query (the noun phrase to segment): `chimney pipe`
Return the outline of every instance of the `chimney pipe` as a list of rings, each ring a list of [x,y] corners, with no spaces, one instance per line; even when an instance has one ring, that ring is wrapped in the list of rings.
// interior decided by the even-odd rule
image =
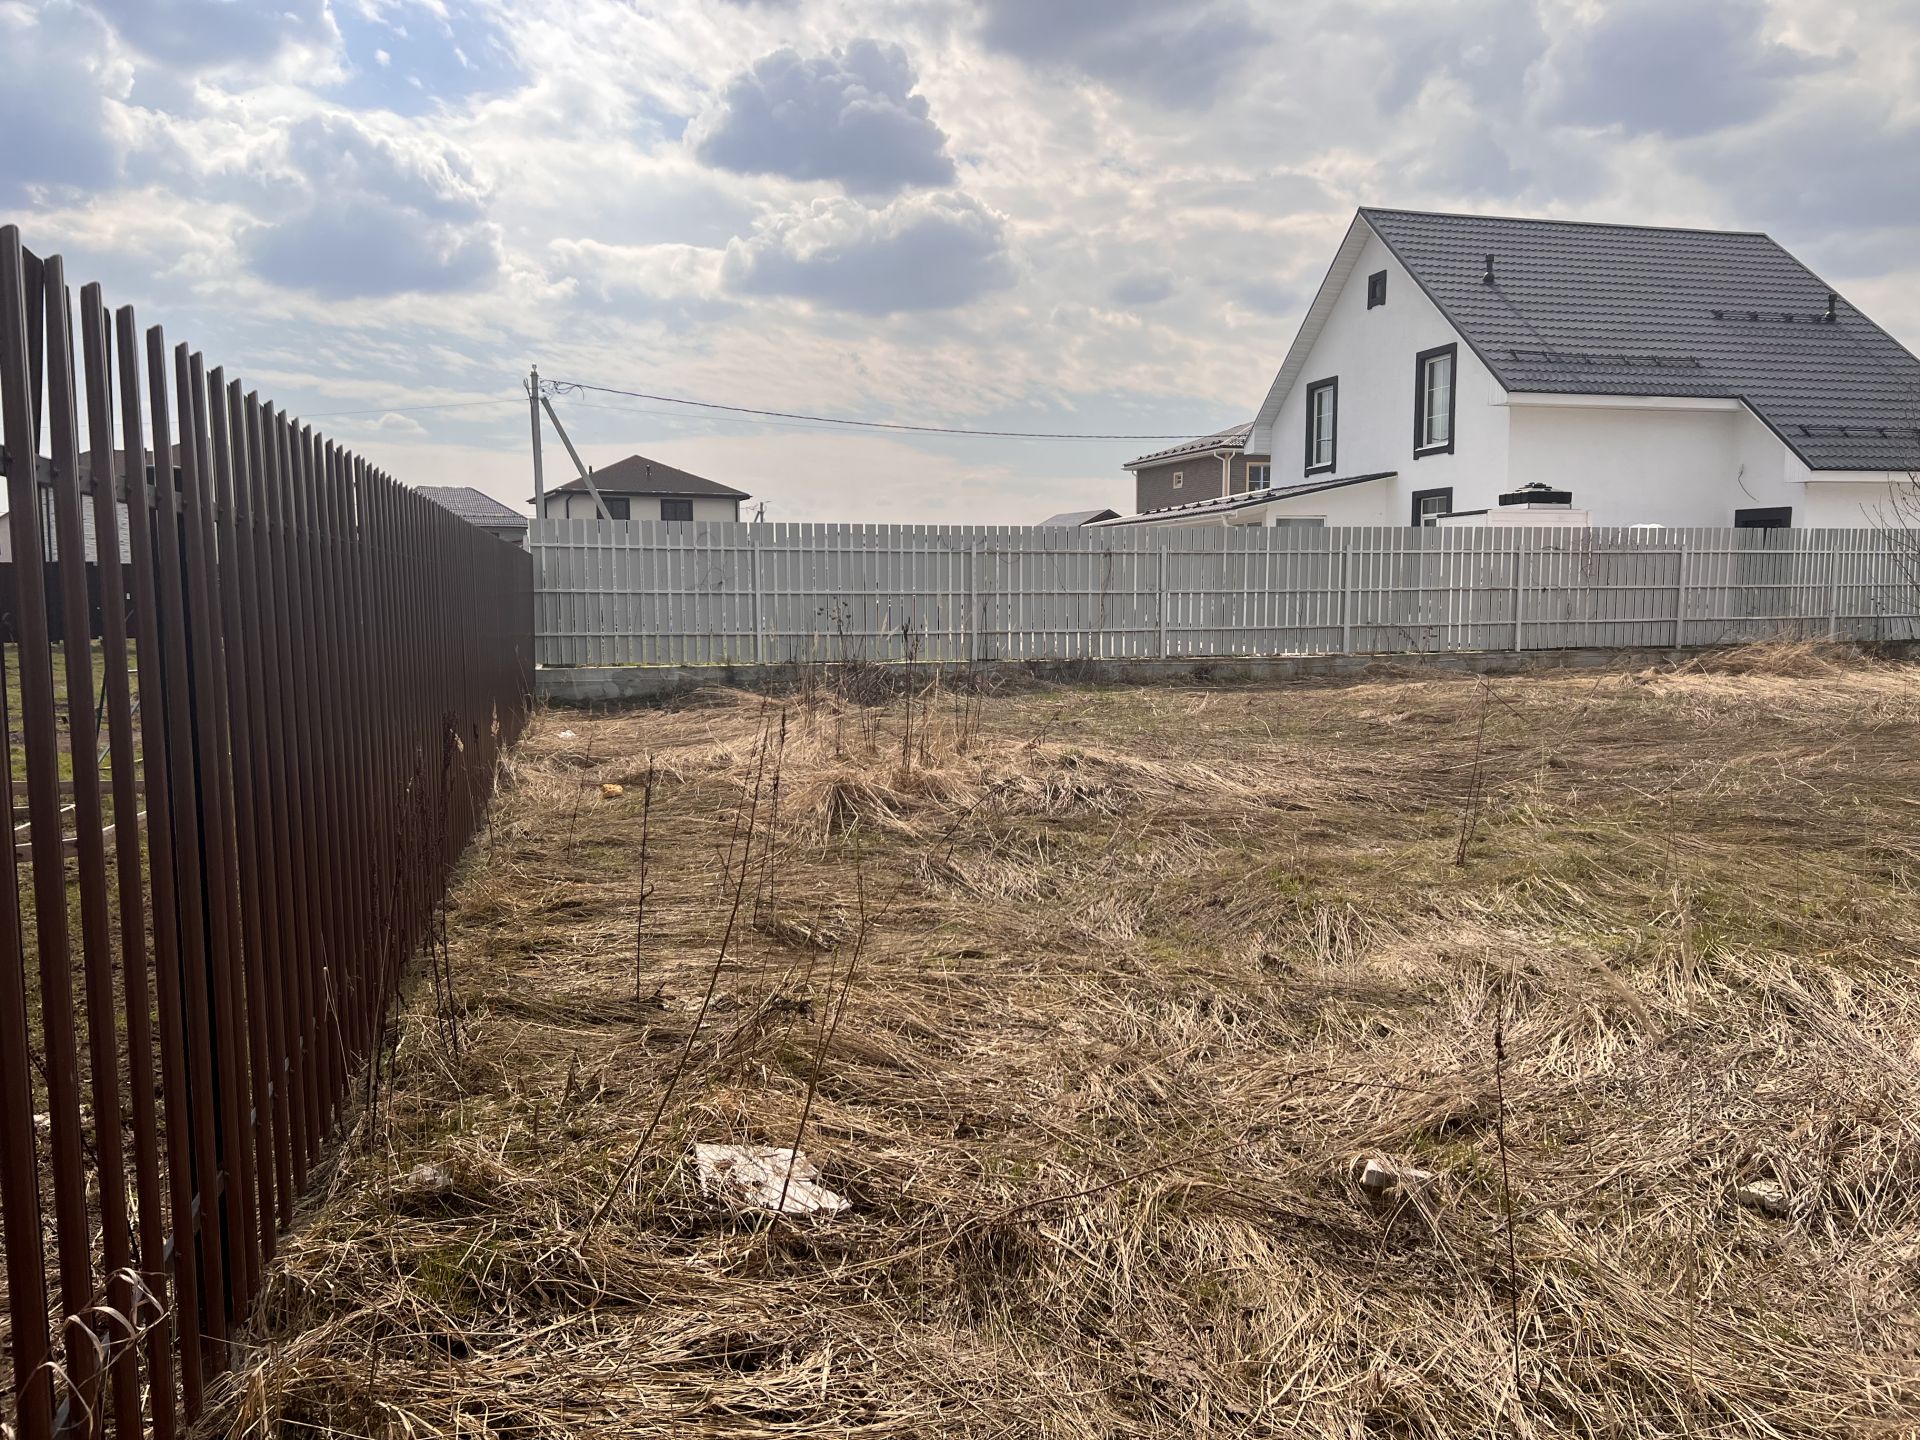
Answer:
[[[1481,283],[1489,285],[1495,283],[1494,267],[1495,257],[1491,252],[1485,256],[1485,269]]]
[[[1829,324],[1837,322],[1837,294],[1833,292],[1828,292],[1824,321]]]

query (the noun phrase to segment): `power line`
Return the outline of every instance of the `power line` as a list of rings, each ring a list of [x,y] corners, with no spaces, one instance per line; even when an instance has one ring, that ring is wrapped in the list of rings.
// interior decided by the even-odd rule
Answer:
[[[794,432],[818,434],[834,433],[834,426],[809,421],[789,421],[751,415],[715,414],[706,418],[706,422],[715,425],[731,425],[764,429],[784,429]],[[583,400],[576,397],[569,400],[570,408],[597,409],[608,413],[641,416],[687,418],[684,411],[657,405],[619,404]]]
[[[1038,432],[966,428],[866,420],[748,407],[621,389],[582,382],[543,380],[540,386],[545,393],[560,395],[588,391],[681,406],[780,420],[797,421],[856,428],[965,437],[1087,441],[1177,441],[1201,438],[1197,433],[1157,434]]]

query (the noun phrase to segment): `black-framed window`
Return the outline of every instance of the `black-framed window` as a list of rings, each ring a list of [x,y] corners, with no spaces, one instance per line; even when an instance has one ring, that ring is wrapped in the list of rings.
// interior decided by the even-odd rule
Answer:
[[[1337,446],[1338,377],[1332,377],[1311,384],[1306,387],[1305,473],[1309,475],[1332,471],[1336,466]]]
[[[1267,462],[1249,462],[1247,469],[1247,490],[1252,491],[1263,490],[1272,487],[1271,464]]]
[[[1792,508],[1787,506],[1738,509],[1735,513],[1735,528],[1778,529],[1792,528]]]
[[[1452,512],[1452,487],[1439,487],[1413,492],[1411,522],[1415,527],[1430,527],[1436,525],[1439,518]]]
[[[1383,270],[1369,275],[1367,283],[1367,309],[1385,305],[1387,286],[1388,272]]]
[[[662,499],[660,503],[662,521],[691,521],[693,517],[693,503],[691,499]]]
[[[625,496],[603,494],[601,499],[609,518],[615,521],[625,521],[630,519],[630,498]]]
[[[1449,344],[1420,352],[1416,357],[1414,433],[1414,458],[1434,454],[1453,453],[1457,394],[1457,344]]]

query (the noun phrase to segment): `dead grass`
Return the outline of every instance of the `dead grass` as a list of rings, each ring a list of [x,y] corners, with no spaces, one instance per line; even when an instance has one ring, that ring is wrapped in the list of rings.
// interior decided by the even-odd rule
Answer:
[[[742,1435],[1870,1436],[1920,1434],[1920,907],[1920,671],[1778,646],[1660,670],[1244,689],[1041,690],[857,706],[817,690],[781,702],[725,692],[662,711],[548,714],[533,729],[455,897],[449,940],[465,1043],[455,1056],[424,982],[400,1028],[393,1086],[282,1253],[249,1360],[228,1383],[206,1433],[387,1436]],[[835,1219],[773,1221],[704,1197],[685,1160],[695,1140],[790,1146],[805,1112],[803,1148],[856,1209]],[[634,995],[639,834],[649,756],[656,766],[639,996]],[[1433,1175],[1378,1194],[1355,1181],[1365,1157]],[[685,1067],[627,1181],[613,1190],[684,1054]],[[1779,1215],[1735,1200],[1756,1181],[1777,1186]],[[1454,864],[1467,804],[1478,807],[1464,864]]]

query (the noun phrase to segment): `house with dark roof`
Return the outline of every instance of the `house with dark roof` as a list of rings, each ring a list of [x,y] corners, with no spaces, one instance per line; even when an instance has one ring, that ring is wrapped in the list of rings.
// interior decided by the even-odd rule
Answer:
[[[1108,507],[1057,513],[1039,522],[1040,528],[1075,528],[1118,517],[1118,512]]]
[[[593,482],[613,520],[738,521],[740,503],[750,498],[747,493],[637,454],[590,472]],[[579,477],[546,491],[544,514],[547,518],[596,519],[600,516],[585,480]]]
[[[1252,424],[1245,423],[1138,457],[1122,467],[1134,475],[1137,512],[1153,511],[1265,488],[1270,479],[1269,457],[1264,452],[1250,453],[1246,445]]]
[[[514,545],[523,545],[529,526],[529,517],[511,509],[492,497],[472,487],[454,486],[418,486],[417,491],[460,518]]]
[[[1260,495],[1229,495],[1108,522],[1418,525],[1587,517],[1595,525],[1859,527],[1899,522],[1895,499],[1920,471],[1920,360],[1766,234],[1365,209],[1356,214],[1247,434],[1246,451],[1272,456],[1269,487]]]

